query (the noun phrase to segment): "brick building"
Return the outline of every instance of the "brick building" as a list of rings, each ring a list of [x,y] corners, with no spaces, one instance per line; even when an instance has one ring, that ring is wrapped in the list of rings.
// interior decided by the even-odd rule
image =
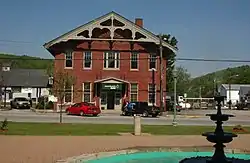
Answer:
[[[160,102],[160,92],[159,88],[160,76],[159,71],[160,67],[159,62],[159,45],[160,41],[158,37],[143,27],[143,20],[138,18],[133,22],[114,12],[111,12],[76,28],[69,32],[64,34],[43,45],[55,58],[54,71],[61,70],[67,71],[78,78],[75,84],[65,97],[64,103],[73,103],[83,101],[95,103],[103,109],[121,109],[122,98],[125,96],[131,101],[148,101],[150,105],[155,102],[158,106]],[[172,52],[176,52],[176,49],[163,41],[163,54],[166,55]],[[156,86],[153,91],[152,76],[154,76]],[[163,74],[165,77],[166,67],[166,61],[163,61],[164,67]],[[164,76],[163,85],[163,89],[165,93],[166,81]]]

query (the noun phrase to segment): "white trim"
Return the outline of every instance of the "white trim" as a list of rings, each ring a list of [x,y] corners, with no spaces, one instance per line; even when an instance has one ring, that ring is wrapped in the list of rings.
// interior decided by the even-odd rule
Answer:
[[[130,55],[130,71],[139,71],[139,59],[140,61],[139,56],[140,56],[138,52],[131,52]],[[133,54],[137,54],[137,68],[136,69],[132,68],[132,62],[131,64],[132,60],[132,56]]]
[[[157,85],[155,83],[155,105],[157,103],[156,98],[157,100]],[[150,94],[149,89],[150,84],[151,84],[153,83],[148,83],[148,103],[150,105],[154,104],[150,102],[149,101],[150,101],[149,98],[149,92]]]
[[[88,102],[92,102],[92,83],[90,82],[83,82],[82,85],[82,102],[84,102],[84,85],[85,83],[89,83],[90,85],[90,93],[89,91],[90,95],[90,101]]]
[[[73,104],[74,103],[73,99],[74,95],[73,96],[74,90],[73,92],[74,86],[72,84],[71,89],[71,102],[65,102],[65,97],[66,93],[65,88],[64,86],[64,101],[63,99],[64,104]]]
[[[120,70],[120,63],[121,65],[120,61],[120,52],[116,51],[107,51],[103,53],[103,70]],[[110,53],[114,54],[115,63],[114,68],[108,68],[108,58]],[[118,67],[117,65],[118,62]],[[117,59],[118,57],[119,59]]]
[[[124,80],[113,77],[110,77],[106,78],[94,81],[94,83],[102,82],[110,80],[115,80],[120,82],[129,83],[129,82]]]
[[[148,66],[148,70],[151,71],[154,69],[156,71],[157,71],[158,63],[157,65],[158,61],[158,56],[156,55],[152,55],[155,56],[155,68],[150,68],[150,60],[152,53],[149,53]]]
[[[131,87],[132,84],[136,84],[137,86],[137,102],[138,100],[139,87],[139,84],[137,83],[130,83],[130,95],[129,96],[130,98],[129,98],[131,102]]]
[[[83,69],[86,70],[91,70],[92,68],[92,63],[93,65],[92,58],[93,56],[91,51],[84,51],[83,54]],[[85,67],[85,56],[86,52],[89,52],[91,57],[91,62],[90,67]]]
[[[73,69],[74,65],[74,52],[71,50],[66,50],[64,54],[64,69]],[[66,57],[67,53],[71,53],[72,63],[72,67],[66,67]]]

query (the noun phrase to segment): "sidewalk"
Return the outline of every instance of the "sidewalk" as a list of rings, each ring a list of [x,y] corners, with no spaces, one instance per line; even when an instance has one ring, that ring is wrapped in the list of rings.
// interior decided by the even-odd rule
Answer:
[[[0,136],[0,154],[1,152],[0,162],[5,163],[19,163],[23,162],[28,163],[50,163],[69,157],[76,156],[80,155],[84,153],[92,153],[109,151],[118,150],[135,147],[175,147],[179,148],[184,147],[212,147],[212,144],[207,141],[205,137],[199,136]],[[250,135],[239,135],[239,137],[235,138],[233,142],[227,145],[228,149],[237,149],[246,150],[250,151]]]

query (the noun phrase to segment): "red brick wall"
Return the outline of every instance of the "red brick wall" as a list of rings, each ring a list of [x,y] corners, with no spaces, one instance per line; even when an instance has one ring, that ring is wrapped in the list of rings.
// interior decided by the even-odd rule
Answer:
[[[103,52],[109,50],[109,43],[104,41],[96,41],[91,43],[91,49],[98,49],[101,51],[92,51],[92,59],[93,57],[92,66],[92,70],[83,70],[83,52],[88,50],[88,43],[86,42],[80,44],[73,48],[79,49],[74,51],[73,58],[74,58],[73,65],[73,69],[65,69],[65,71],[71,72],[75,76],[78,78],[75,84],[74,90],[82,90],[82,82],[94,82],[98,75],[98,79],[102,79],[108,77],[113,77],[122,79],[131,82],[131,83],[136,82],[139,84],[138,100],[144,101],[148,101],[148,84],[152,82],[152,73],[149,69],[149,60],[144,58],[148,58],[149,53],[143,52],[139,53],[139,71],[130,71],[130,60],[123,60],[130,58],[130,52],[120,52],[120,70],[103,70],[103,56]],[[64,70],[64,57],[65,58],[63,53],[59,53],[55,55],[55,70]],[[126,42],[114,42],[113,46],[113,50],[121,51],[124,50],[130,50],[130,44]],[[156,104],[159,105],[159,99],[160,95],[159,90],[159,81],[160,77],[159,68],[160,68],[159,61],[158,57],[157,64],[157,70],[155,73],[155,81],[157,88],[157,99]],[[74,102],[79,102],[82,98],[82,94],[82,92],[74,93]],[[135,43],[134,46],[134,50],[145,50],[143,47]],[[165,86],[166,80],[164,74],[163,81],[163,87],[165,91]],[[163,61],[163,65],[167,62]],[[125,76],[125,79],[122,78]]]

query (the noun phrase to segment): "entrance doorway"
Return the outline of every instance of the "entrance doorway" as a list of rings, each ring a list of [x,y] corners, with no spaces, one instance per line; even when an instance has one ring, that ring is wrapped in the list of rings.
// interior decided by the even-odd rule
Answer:
[[[110,110],[114,110],[115,98],[115,92],[110,91],[108,92],[107,93],[107,109]]]

